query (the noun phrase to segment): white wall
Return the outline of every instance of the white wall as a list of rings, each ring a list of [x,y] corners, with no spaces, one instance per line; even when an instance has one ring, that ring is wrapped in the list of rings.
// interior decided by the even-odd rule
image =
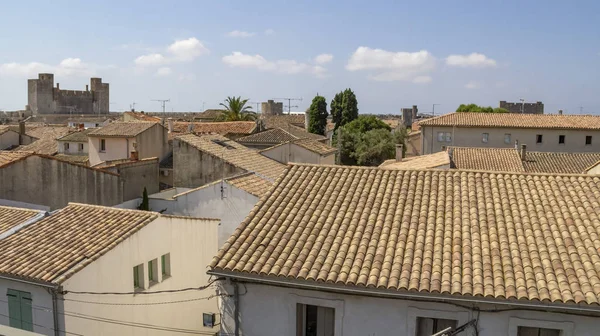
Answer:
[[[393,335],[416,335],[416,317],[434,317],[458,320],[458,326],[477,318],[478,313],[449,304],[413,301],[353,295],[348,295],[255,284],[240,285],[241,335],[263,335],[296,336],[296,304],[300,303],[335,308],[335,336],[348,335],[384,336]],[[554,313],[549,313],[517,310],[502,312],[481,312],[479,316],[479,335],[492,336],[516,336],[518,325],[563,329],[561,336],[587,336],[598,335],[598,325],[600,318],[596,318]],[[223,297],[221,306],[224,316],[222,332],[234,333],[233,315],[233,298]],[[468,328],[461,336],[476,336],[473,328]],[[221,284],[226,293],[233,294],[232,286]],[[481,309],[506,309],[510,306],[488,306]]]
[[[88,153],[88,142],[80,143],[82,142],[62,141],[57,141],[58,145],[58,153],[62,154],[73,155],[87,155]],[[69,149],[65,151],[64,145],[65,143],[69,143]],[[83,149],[81,152],[79,149],[79,145],[83,143]]]
[[[292,143],[279,146],[266,150],[261,151],[261,154],[272,159],[284,164],[291,162],[299,163],[322,164],[335,164],[335,152],[328,156],[322,156],[297,145]]]
[[[8,326],[9,324],[9,317],[7,290],[10,289],[28,292],[31,294],[32,302],[32,308],[34,328],[33,331],[44,335],[54,335],[54,319],[52,309],[53,306],[51,294],[43,287],[5,279],[0,279],[0,324]]]
[[[171,277],[162,280],[154,285],[146,291],[155,291],[204,286],[210,281],[205,268],[217,251],[217,233],[218,221],[176,218],[165,216],[161,216],[115,247],[106,254],[86,267],[64,282],[64,291],[127,292],[133,291],[133,267],[139,264],[144,264],[144,280],[147,285],[147,262],[156,258],[160,270],[160,256],[170,252],[171,266]],[[205,298],[215,294],[214,287],[205,290],[147,295],[87,295],[65,294],[64,311],[118,320],[201,331],[216,331],[216,328],[206,328],[202,326],[202,313],[218,313],[216,298],[168,304],[151,304],[156,303]],[[87,335],[166,335],[168,332],[119,325],[66,316],[65,327],[67,331]],[[103,305],[77,302],[69,300],[80,300],[96,302],[124,303],[141,305]]]
[[[119,138],[109,137],[105,138],[106,149],[104,152],[100,152],[100,143],[102,138],[98,137],[88,137],[89,158],[90,166],[93,166],[101,162],[122,159],[130,158],[130,153],[134,150],[133,143],[136,143],[135,138]]]

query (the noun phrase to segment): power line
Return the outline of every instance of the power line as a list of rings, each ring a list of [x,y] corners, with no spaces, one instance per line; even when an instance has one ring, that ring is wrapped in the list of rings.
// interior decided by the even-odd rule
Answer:
[[[70,299],[63,298],[59,300],[74,302],[91,304],[102,305],[126,306],[144,306],[161,305],[170,304],[183,303],[204,300],[209,300],[216,297],[228,297],[231,295],[215,295],[217,294],[206,297],[197,298],[191,299],[171,301],[156,302],[146,303],[118,303],[104,302],[90,301]]]
[[[75,294],[98,295],[145,295],[165,293],[169,293],[182,292],[196,290],[204,290],[210,287],[214,283],[220,279],[216,278],[204,286],[198,287],[183,288],[181,289],[164,290],[151,292],[140,291],[128,292],[101,292],[79,291],[71,291],[67,290],[59,293],[63,295],[68,294]]]
[[[161,103],[162,108],[162,112],[165,113],[165,107],[167,102],[170,102],[170,99],[165,99],[167,100],[161,99],[154,99],[150,101],[157,101]]]
[[[85,335],[69,332],[63,330],[51,328],[31,322],[27,322],[22,320],[23,319],[18,319],[22,322],[30,324],[34,326],[35,326],[49,330],[56,331],[68,334],[79,336],[83,336]],[[3,316],[14,320],[14,316],[12,319],[9,315],[5,315],[0,313],[0,316]],[[4,302],[9,302],[7,301],[1,301]]]
[[[292,106],[291,103],[292,100],[297,101],[301,101],[304,99],[302,98],[274,98],[274,100],[287,100],[288,102],[288,114],[292,113],[291,112],[291,107],[299,108],[298,107],[297,105]]]

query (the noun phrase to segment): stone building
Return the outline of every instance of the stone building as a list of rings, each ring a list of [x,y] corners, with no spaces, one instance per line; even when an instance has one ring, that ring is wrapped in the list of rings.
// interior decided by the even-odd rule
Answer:
[[[264,115],[282,115],[283,113],[283,103],[281,102],[276,102],[273,100],[269,100],[266,102],[262,102],[261,105],[261,113]]]
[[[511,113],[539,114],[544,114],[544,104],[540,101],[533,103],[517,103],[502,101],[499,102],[499,107],[507,110]]]
[[[405,127],[409,128],[412,126],[413,122],[417,120],[418,109],[416,105],[413,105],[412,108],[402,108],[401,111],[402,118],[403,124]]]
[[[87,84],[85,91],[71,90],[61,90],[58,82],[54,88],[54,75],[47,73],[38,74],[38,79],[28,79],[28,103],[27,110],[34,114],[67,114],[71,113],[84,114],[109,114],[109,83],[102,83],[102,78],[90,78],[91,90]]]

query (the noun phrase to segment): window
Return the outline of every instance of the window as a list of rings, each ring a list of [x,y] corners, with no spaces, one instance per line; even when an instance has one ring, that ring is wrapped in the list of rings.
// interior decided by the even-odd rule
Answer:
[[[157,259],[155,259],[148,262],[148,276],[149,284],[151,285],[154,283],[158,282],[158,270]]]
[[[133,271],[134,289],[144,289],[144,284],[143,265],[141,264],[134,267],[133,266]]]
[[[537,134],[536,137],[536,144],[541,144],[543,140],[543,138],[542,134]]]
[[[558,143],[561,144],[565,144],[565,135],[559,135],[559,138]]]
[[[324,307],[297,303],[297,313],[296,336],[334,336],[334,331],[335,309],[333,308]]]
[[[591,145],[592,143],[592,136],[586,136],[585,141],[585,145]]]
[[[436,333],[444,330],[449,327],[455,329],[457,325],[457,321],[455,320],[434,318],[418,317],[417,320],[417,326],[416,330],[417,330],[416,336],[430,336]]]
[[[100,139],[100,151],[104,152],[105,150],[106,152],[106,144],[105,139]]]
[[[7,293],[9,313],[9,325],[12,327],[33,332],[32,298],[30,293],[11,289],[7,289]]]
[[[488,143],[489,137],[489,133],[483,133],[482,136],[482,142],[484,143]]]
[[[445,140],[445,133],[443,132],[438,132],[438,142],[444,142]]]
[[[84,144],[80,143],[78,146],[79,153],[80,151],[81,153],[84,149]]]
[[[65,153],[66,152],[70,151],[69,150],[69,143],[64,143],[63,145]]]
[[[168,253],[161,256],[161,273],[163,278],[167,277],[171,275],[170,260],[170,253]]]
[[[560,336],[560,330],[535,327],[529,327],[519,326],[518,329],[517,336]]]
[[[446,132],[448,133],[445,133],[445,141],[447,142],[451,142],[452,140],[452,134],[450,132]]]
[[[504,135],[504,143],[507,144],[511,144],[511,134],[508,134],[508,133]]]

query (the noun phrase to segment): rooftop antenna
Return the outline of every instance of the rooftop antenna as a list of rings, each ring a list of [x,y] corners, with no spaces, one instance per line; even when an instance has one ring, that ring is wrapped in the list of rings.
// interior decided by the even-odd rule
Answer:
[[[134,101],[131,105],[130,103],[130,109],[131,111],[135,111],[135,107],[136,103]]]
[[[150,101],[157,101],[161,103],[162,108],[162,112],[165,113],[165,107],[167,102],[170,102],[170,99],[165,99],[167,100],[161,99],[154,99]]]
[[[251,104],[256,104],[256,111],[254,112],[259,113],[259,104],[262,104],[259,102],[248,102]]]
[[[296,105],[292,106],[291,103],[292,100],[297,101],[301,101],[304,99],[302,98],[272,98],[275,100],[287,100],[288,102],[288,114],[292,113],[291,112],[291,107],[298,108],[298,106]]]
[[[584,107],[583,106],[579,106],[580,110],[580,114],[583,114],[583,111]]]

